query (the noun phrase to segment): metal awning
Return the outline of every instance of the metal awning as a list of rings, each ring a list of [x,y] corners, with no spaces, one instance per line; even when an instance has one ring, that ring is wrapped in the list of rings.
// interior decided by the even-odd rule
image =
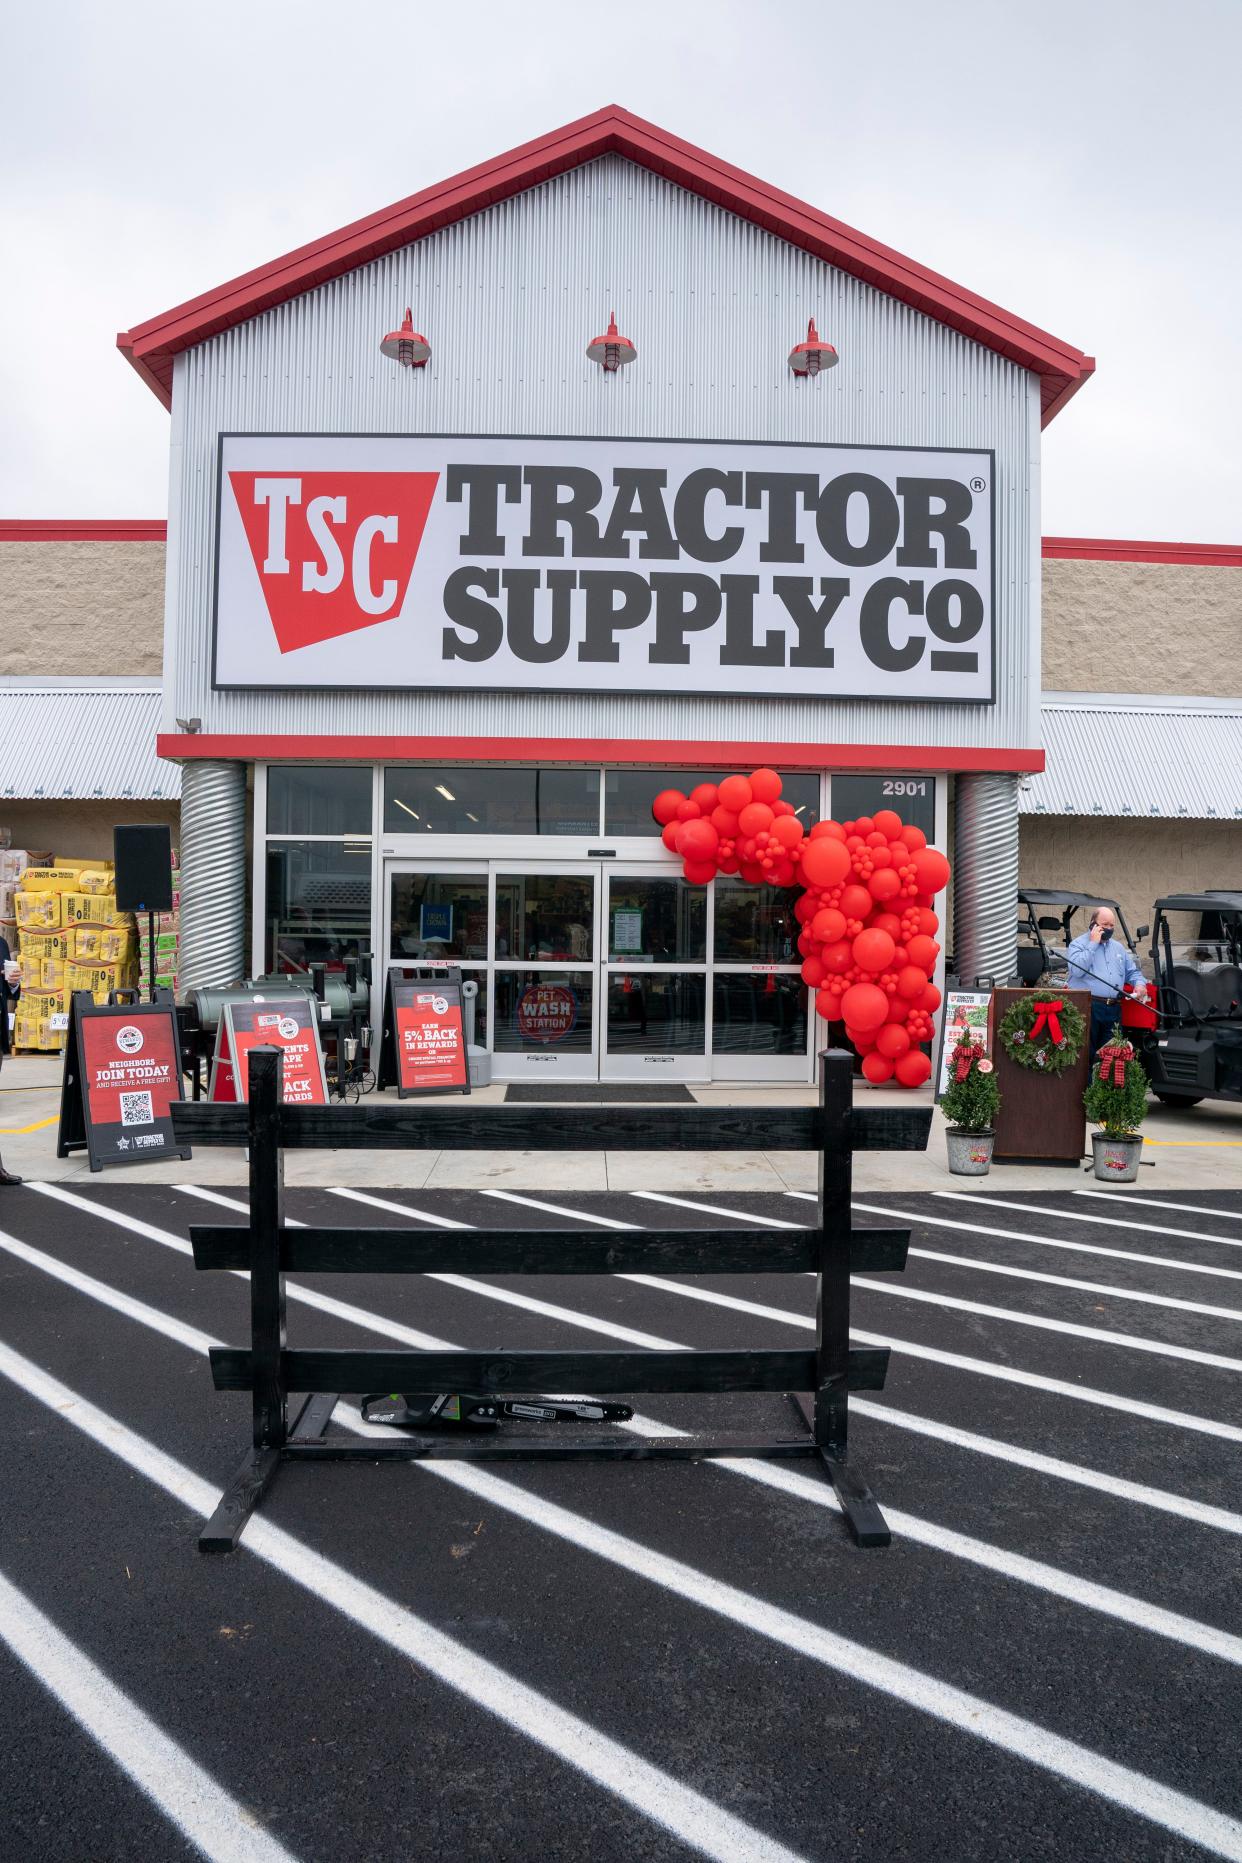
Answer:
[[[1046,770],[1019,782],[1019,808],[1023,815],[1242,821],[1242,705],[1208,699],[1184,700],[1136,696],[1044,694],[1043,713]]]
[[[177,801],[180,796],[180,768],[156,755],[156,739],[161,717],[161,692],[158,685],[111,682],[0,682],[0,806],[7,800],[126,800]]]

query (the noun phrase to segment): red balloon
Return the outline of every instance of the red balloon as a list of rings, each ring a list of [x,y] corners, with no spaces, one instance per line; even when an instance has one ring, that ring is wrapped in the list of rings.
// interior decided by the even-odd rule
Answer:
[[[907,942],[907,951],[910,963],[919,967],[926,975],[931,973],[941,949],[935,940],[922,934],[918,934]]]
[[[835,1022],[841,1019],[841,1006],[842,998],[840,992],[823,987],[816,993],[816,1011],[826,1020]]]
[[[699,818],[702,812],[698,804],[688,798],[677,806],[677,819],[683,822]]]
[[[871,875],[867,883],[869,893],[874,901],[883,904],[895,899],[903,891],[903,884],[897,871],[891,866],[877,868]]]
[[[810,894],[803,893],[795,903],[794,912],[796,918],[802,925],[809,925],[815,917],[819,909],[817,902]]]
[[[652,812],[656,821],[663,825],[677,818],[677,810],[687,797],[678,789],[666,789],[657,795],[652,807]]]
[[[888,1022],[905,1024],[911,1009],[911,1003],[895,991],[889,995],[889,1003]]]
[[[793,814],[776,816],[771,831],[775,839],[786,849],[794,849],[802,842],[805,832],[801,823]]]
[[[781,798],[771,804],[775,816],[779,817],[786,816],[793,816],[796,812],[793,804]]]
[[[858,983],[851,986],[845,993],[842,1006],[846,1022],[866,1034],[874,1032],[887,1020],[888,1000],[883,991],[872,983]]]
[[[710,818],[718,833],[729,838],[736,836],[738,829],[738,818],[735,813],[718,804],[710,811]]]
[[[750,884],[759,884],[764,882],[767,877],[761,867],[754,861],[750,859],[742,859],[739,864],[739,871],[743,880]]]
[[[875,825],[873,817],[861,816],[854,822],[854,831],[859,837],[864,837],[873,831]]]
[[[911,853],[926,847],[927,837],[921,829],[906,823],[902,828],[902,839]]]
[[[874,903],[871,895],[867,888],[854,882],[843,889],[839,902],[840,909],[847,918],[865,922],[870,915]]]
[[[735,874],[739,871],[739,863],[736,857],[732,855],[726,856],[722,853],[717,855],[717,867],[719,872],[730,875]]]
[[[923,934],[934,938],[941,924],[938,916],[931,908],[915,907],[915,911],[918,922],[918,931]]]
[[[942,999],[941,992],[934,984],[928,983],[920,996],[916,1001],[916,1007],[925,1013],[932,1014],[940,1006]]]
[[[813,826],[810,832],[810,839],[832,839],[844,843],[846,839],[846,833],[841,824],[831,819],[822,819]]]
[[[911,855],[920,892],[934,895],[945,887],[950,876],[949,862],[937,848],[925,847]]]
[[[753,800],[751,785],[746,777],[739,775],[732,775],[725,778],[718,787],[718,797],[719,805],[737,814]]]
[[[696,885],[705,885],[714,879],[717,869],[715,860],[700,861],[687,859],[683,861],[683,874],[688,883]]]
[[[913,1048],[898,1058],[895,1068],[896,1077],[900,1084],[907,1087],[918,1087],[925,1083],[931,1075],[931,1062],[928,1056],[920,1049]]]
[[[872,927],[888,932],[896,944],[900,935],[901,927],[899,918],[895,912],[884,912],[876,915],[871,921]]]
[[[792,883],[797,875],[793,860],[786,855],[782,855],[774,860],[769,876],[770,882],[774,885],[783,887]]]
[[[823,983],[827,973],[824,965],[820,958],[813,956],[807,956],[801,966],[801,976],[803,981],[809,988],[816,989]]]
[[[892,809],[881,809],[874,817],[874,830],[890,841],[900,835],[902,828],[900,817]]]
[[[878,1051],[894,1061],[911,1047],[911,1039],[903,1024],[889,1021],[877,1032],[876,1045]]]
[[[690,792],[690,799],[697,803],[702,813],[708,814],[717,806],[718,798],[717,785],[709,783],[703,783],[693,788]]]
[[[894,1062],[879,1051],[878,1044],[876,1050],[865,1054],[862,1063],[862,1074],[869,1083],[878,1085],[883,1084],[892,1078],[894,1071]]]
[[[774,771],[765,767],[752,772],[750,777],[751,797],[756,802],[772,805],[780,798],[783,786],[781,777]]]
[[[826,888],[839,885],[850,871],[850,857],[843,843],[830,837],[817,837],[813,835],[803,846],[801,854],[801,870],[804,880],[811,885]]]
[[[702,862],[713,860],[720,838],[717,831],[711,822],[700,818],[683,824],[678,835],[678,851],[691,860]]]
[[[739,830],[743,836],[755,836],[769,829],[774,819],[771,808],[765,803],[752,801],[739,811]]]
[[[895,944],[890,934],[875,927],[866,928],[854,938],[851,949],[854,961],[864,972],[876,973],[884,971],[894,958]]]
[[[661,837],[664,844],[671,852],[677,852],[676,839],[684,824],[679,822],[675,817],[664,826]]]
[[[836,943],[843,939],[845,934],[845,916],[836,908],[826,907],[817,911],[810,922],[812,935],[822,943]]]
[[[850,968],[853,960],[851,944],[847,941],[842,940],[826,945],[820,954],[827,972],[841,974]]]
[[[918,1000],[927,986],[927,973],[914,963],[903,967],[899,973],[896,986],[898,996],[912,1004]]]

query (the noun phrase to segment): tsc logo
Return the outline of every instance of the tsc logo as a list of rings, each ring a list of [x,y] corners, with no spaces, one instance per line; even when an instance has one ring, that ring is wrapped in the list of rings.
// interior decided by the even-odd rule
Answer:
[[[144,1038],[141,1030],[133,1025],[125,1025],[117,1031],[116,1042],[119,1049],[128,1056],[140,1052],[144,1045]]]
[[[230,470],[228,476],[281,654],[392,619],[401,610],[439,476],[438,472],[305,472],[294,474]]]

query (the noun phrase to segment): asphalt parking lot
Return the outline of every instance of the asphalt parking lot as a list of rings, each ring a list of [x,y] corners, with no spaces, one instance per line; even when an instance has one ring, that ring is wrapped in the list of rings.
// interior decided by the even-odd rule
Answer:
[[[245,1281],[193,1272],[186,1239],[191,1222],[243,1217],[245,1192],[107,1181],[6,1191],[0,1200],[0,1374],[5,1509],[0,1566],[0,1737],[7,1760],[4,1854],[25,1859],[386,1859],[944,1858],[962,1860],[1242,1858],[1242,1588],[1237,1584],[1242,1523],[1242,1194],[1231,1192],[859,1194],[859,1221],[909,1220],[914,1242],[906,1275],[854,1279],[855,1340],[893,1348],[886,1391],[852,1400],[853,1443],[894,1529],[891,1549],[859,1552],[810,1462],[288,1466],[234,1557],[201,1559],[194,1536],[249,1439],[248,1399],[212,1390],[205,1347],[246,1337]],[[289,1342],[324,1346],[797,1346],[810,1330],[814,1283],[799,1276],[480,1278],[290,1277]],[[291,1218],[473,1228],[808,1222],[815,1207],[803,1194],[402,1190],[292,1189]],[[785,1398],[638,1399],[646,1427],[783,1427]]]

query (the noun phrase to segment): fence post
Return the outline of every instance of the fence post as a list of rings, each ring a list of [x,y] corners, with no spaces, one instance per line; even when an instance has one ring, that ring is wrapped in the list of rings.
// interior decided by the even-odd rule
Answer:
[[[851,1250],[852,1242],[852,1140],[853,1060],[849,1051],[833,1050],[820,1055],[820,1100],[822,1120],[819,1167],[816,1386],[811,1422],[813,1435],[833,1484],[852,1535],[860,1546],[884,1546],[892,1542],[889,1530],[867,1481],[847,1462]]]
[[[283,1356],[286,1345],[285,1283],[281,1267],[283,1216],[283,1159],[279,1128],[282,1093],[282,1055],[277,1048],[256,1048],[248,1056],[249,1080],[250,1293],[253,1367],[253,1442],[256,1450],[279,1450],[287,1440],[287,1394],[284,1383]]]

